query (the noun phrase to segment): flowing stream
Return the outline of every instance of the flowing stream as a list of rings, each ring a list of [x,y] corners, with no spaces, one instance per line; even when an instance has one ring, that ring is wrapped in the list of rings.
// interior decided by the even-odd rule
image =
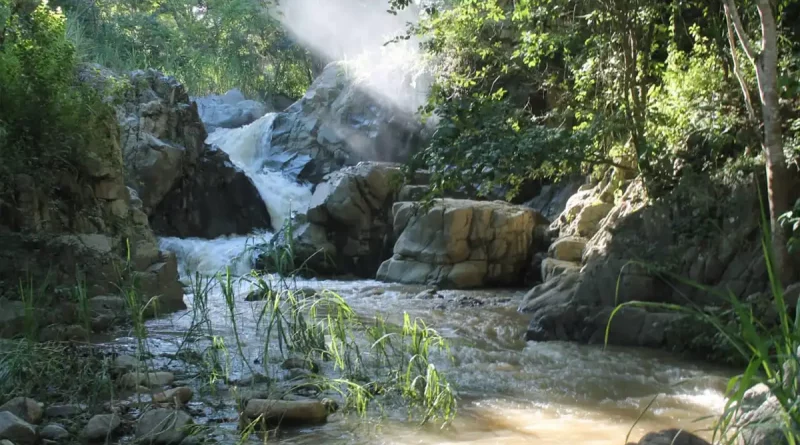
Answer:
[[[719,413],[724,405],[722,393],[730,371],[696,363],[690,363],[656,351],[581,345],[558,342],[539,343],[522,341],[528,319],[515,311],[525,291],[519,290],[442,291],[442,297],[428,300],[412,298],[425,288],[366,281],[332,281],[312,280],[297,282],[297,286],[336,291],[365,320],[381,313],[389,323],[401,324],[404,312],[424,320],[450,341],[454,360],[439,363],[459,392],[459,412],[455,421],[445,429],[430,425],[422,427],[407,421],[405,407],[387,407],[380,422],[336,414],[326,424],[285,433],[280,441],[297,444],[340,443],[432,444],[453,443],[492,444],[623,444],[630,429],[632,441],[649,431],[679,427],[693,432],[708,426],[710,420],[696,421]],[[208,141],[221,147],[254,182],[269,209],[275,227],[280,227],[292,210],[302,210],[311,196],[310,188],[294,182],[291,177],[264,167],[267,156],[264,139],[274,115],[269,115],[244,128],[212,132]],[[213,274],[229,266],[233,274],[244,275],[252,268],[250,256],[242,254],[253,241],[253,235],[212,240],[162,238],[162,248],[177,252],[184,277],[197,272]],[[181,348],[184,333],[192,327],[193,294],[186,294],[190,310],[148,322],[150,349],[159,357],[169,357]],[[243,353],[248,363],[257,363],[264,346],[258,335],[258,315],[264,303],[243,301],[251,286],[238,284],[234,312]],[[236,344],[228,305],[217,288],[207,297],[212,328],[230,345]],[[195,407],[206,414],[206,420],[233,431],[236,427],[234,406],[205,400]],[[230,367],[232,378],[247,376],[243,365]],[[122,337],[114,343],[125,348],[135,341]],[[656,397],[655,402],[635,426],[636,419]],[[269,231],[254,236],[269,237]],[[223,394],[231,389],[223,385]]]

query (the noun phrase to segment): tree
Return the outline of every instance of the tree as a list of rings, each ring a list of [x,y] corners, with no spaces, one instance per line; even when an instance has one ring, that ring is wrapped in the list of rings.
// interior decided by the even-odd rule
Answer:
[[[778,84],[778,33],[775,15],[770,0],[757,0],[756,5],[760,19],[761,42],[759,50],[754,46],[745,28],[734,0],[725,0],[724,11],[727,20],[734,29],[740,45],[745,54],[755,68],[762,109],[763,139],[763,147],[765,154],[772,244],[777,270],[783,283],[792,280],[794,273],[787,245],[787,238],[779,222],[779,217],[790,210],[790,177],[783,149]],[[749,99],[745,82],[740,71],[735,72],[742,84],[746,103]],[[732,47],[732,54],[735,62],[737,49]]]

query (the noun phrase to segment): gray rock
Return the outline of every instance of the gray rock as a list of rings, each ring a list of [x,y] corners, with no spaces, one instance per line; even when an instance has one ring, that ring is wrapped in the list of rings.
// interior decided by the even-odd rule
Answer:
[[[319,373],[320,370],[319,365],[312,360],[298,357],[289,358],[282,363],[282,368],[287,369],[303,369],[308,370],[314,373]]]
[[[541,273],[542,281],[546,282],[567,272],[572,271],[576,272],[580,270],[581,266],[579,263],[572,262],[554,259],[555,258],[545,258],[541,264]]]
[[[157,403],[173,403],[179,406],[185,405],[187,403],[193,398],[193,390],[189,387],[177,387],[163,392],[157,393],[153,395],[153,401]]]
[[[297,425],[314,425],[326,422],[331,409],[322,402],[315,400],[303,400],[293,401],[283,400],[253,399],[248,401],[243,414],[244,418],[251,421],[260,417],[268,424]]]
[[[233,89],[222,95],[211,95],[203,97],[193,98],[197,105],[199,116],[208,131],[211,132],[218,128],[237,128],[251,123],[263,116],[269,111],[269,107],[259,102],[246,99],[239,89]]]
[[[135,388],[139,385],[153,387],[161,387],[169,385],[173,383],[175,379],[174,374],[167,372],[130,372],[120,377],[120,385],[126,388]]]
[[[109,439],[116,437],[118,430],[121,425],[121,420],[119,416],[115,414],[105,414],[101,415],[96,415],[92,417],[82,431],[81,437],[88,442],[105,442]]]
[[[70,437],[70,435],[63,425],[57,424],[48,424],[40,430],[39,434],[41,438],[58,442],[64,441]]]
[[[269,146],[274,154],[281,154],[283,158],[276,158],[276,166],[285,171],[292,171],[301,178],[317,183],[326,175],[348,165],[354,165],[361,161],[375,161],[404,162],[413,150],[421,141],[420,134],[422,127],[414,115],[414,110],[399,109],[393,102],[371,94],[369,88],[364,88],[362,81],[349,75],[344,63],[333,63],[328,65],[301,99],[275,118]]]
[[[188,434],[187,427],[193,424],[191,416],[183,411],[163,408],[159,408],[148,411],[141,416],[137,423],[136,430],[136,436],[138,440],[144,443],[159,445],[178,445]]]
[[[685,431],[674,429],[657,432],[647,433],[638,443],[638,445],[711,445],[709,442],[691,433]]]
[[[10,412],[6,411],[0,411],[0,439],[6,439],[18,445],[34,445],[37,441],[37,434],[35,428],[31,425]]]
[[[33,424],[37,424],[41,422],[43,415],[43,410],[40,404],[33,399],[21,397],[17,397],[0,406],[0,411],[8,411],[26,422]]]
[[[84,405],[74,404],[68,404],[66,405],[54,405],[48,406],[45,410],[45,416],[48,418],[65,418],[74,417],[79,415],[86,411],[88,407]]]

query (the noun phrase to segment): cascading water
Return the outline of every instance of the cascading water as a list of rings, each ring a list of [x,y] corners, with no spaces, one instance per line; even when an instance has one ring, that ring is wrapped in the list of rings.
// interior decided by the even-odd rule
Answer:
[[[271,157],[277,155],[270,152],[270,144],[272,124],[277,114],[269,113],[249,125],[233,129],[220,128],[208,135],[206,142],[226,152],[235,166],[242,170],[253,182],[268,210],[272,221],[272,229],[276,231],[282,228],[293,212],[302,212],[306,210],[311,197],[311,187],[297,182],[292,178],[280,171],[268,167]],[[252,235],[224,237],[212,240],[197,239],[161,238],[161,249],[175,252],[179,260],[182,275],[191,274],[196,271],[210,276],[228,268],[234,275],[245,275],[253,268],[253,258],[247,247],[270,240],[272,232],[266,230]]]

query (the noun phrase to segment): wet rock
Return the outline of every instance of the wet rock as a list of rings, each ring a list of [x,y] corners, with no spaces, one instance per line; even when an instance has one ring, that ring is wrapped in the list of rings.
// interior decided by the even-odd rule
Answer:
[[[10,412],[6,411],[0,411],[0,439],[6,439],[18,445],[34,445],[37,440],[37,434],[35,428],[31,425]]]
[[[147,373],[141,372],[130,372],[130,373],[123,375],[120,380],[121,385],[126,388],[135,388],[138,386],[161,387],[169,385],[173,383],[175,379],[174,375],[169,372],[151,372]]]
[[[158,445],[178,445],[188,434],[187,427],[194,423],[190,415],[183,411],[171,409],[159,408],[148,411],[143,414],[137,423],[136,430],[136,437],[140,442]]]
[[[231,382],[231,384],[242,387],[252,386],[257,384],[264,383],[268,383],[272,381],[269,377],[258,373],[256,373]]]
[[[60,442],[65,440],[69,438],[70,434],[63,425],[53,423],[47,425],[41,429],[39,434],[42,439],[50,440],[56,442]]]
[[[0,411],[7,411],[26,422],[33,424],[37,424],[41,422],[43,415],[43,410],[40,404],[33,399],[21,397],[17,397],[0,406]]]
[[[400,202],[393,206],[394,232],[400,235],[394,247],[394,256],[381,265],[377,275],[378,279],[409,284],[434,284],[446,288],[470,288],[494,285],[512,285],[520,283],[534,253],[533,236],[536,225],[544,219],[531,209],[499,202],[442,199],[434,202],[433,206],[425,211],[416,203]]]
[[[39,334],[39,340],[45,342],[61,342],[79,340],[85,340],[89,337],[89,333],[83,326],[77,325],[51,325],[42,329]]]
[[[440,298],[445,298],[440,294],[439,294],[435,288],[431,288],[423,291],[414,296],[413,299],[420,300],[426,300]]]
[[[132,356],[128,355],[120,355],[113,359],[112,368],[114,371],[122,373],[126,371],[133,371],[139,369],[141,366],[141,362],[136,358]]]
[[[193,395],[192,389],[188,387],[178,387],[163,392],[157,393],[153,395],[153,402],[158,403],[173,403],[179,406],[185,405],[187,403],[192,399]]]
[[[65,405],[54,405],[48,406],[45,410],[45,416],[48,418],[68,418],[77,416],[81,414],[87,410],[87,406],[83,405],[73,404],[67,404]]]
[[[273,166],[297,175],[300,179],[318,183],[322,177],[347,165],[354,165],[362,161],[405,162],[416,144],[420,142],[420,125],[412,110],[402,110],[389,100],[384,100],[369,93],[363,84],[365,80],[356,78],[349,74],[345,64],[337,62],[328,65],[312,84],[304,97],[275,117],[270,144],[273,152],[282,155],[282,161]]]
[[[291,370],[294,369],[302,369],[311,371],[313,373],[319,373],[319,365],[312,360],[298,357],[292,357],[294,358],[289,358],[282,363],[282,368]]]
[[[273,294],[270,290],[266,290],[256,289],[257,290],[250,291],[245,298],[245,301],[249,302],[262,301],[269,300]]]
[[[0,439],[0,445],[13,445],[15,444],[10,441],[5,439]]]
[[[243,414],[248,423],[260,417],[268,424],[301,425],[311,425],[325,423],[330,412],[329,407],[319,401],[311,400],[297,401],[260,399],[253,399],[248,401]]]
[[[116,437],[118,430],[121,425],[121,420],[119,416],[115,414],[104,414],[93,416],[81,432],[81,437],[88,442],[108,442],[109,439]]]
[[[685,431],[674,429],[657,432],[653,432],[646,435],[638,442],[638,445],[711,445],[709,442],[695,435]]]

